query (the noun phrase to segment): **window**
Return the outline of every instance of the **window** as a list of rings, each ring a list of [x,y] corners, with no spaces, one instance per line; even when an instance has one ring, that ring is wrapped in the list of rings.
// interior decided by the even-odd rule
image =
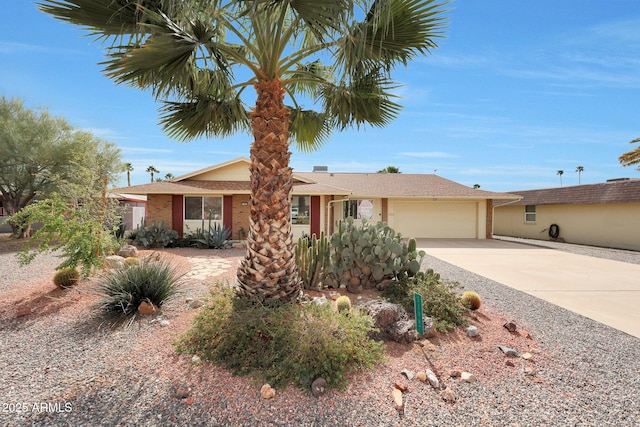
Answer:
[[[534,205],[526,205],[525,208],[525,222],[529,223],[533,223],[536,222],[536,206]]]
[[[207,220],[210,218],[215,221],[222,220],[222,197],[216,196],[185,196],[184,200],[185,206],[184,212],[185,220]]]
[[[294,195],[292,198],[291,212],[291,216],[292,224],[309,224],[310,216],[310,196],[304,196]]]
[[[373,219],[373,200],[348,200],[343,203],[343,218],[351,217],[355,219],[364,219],[369,220]]]

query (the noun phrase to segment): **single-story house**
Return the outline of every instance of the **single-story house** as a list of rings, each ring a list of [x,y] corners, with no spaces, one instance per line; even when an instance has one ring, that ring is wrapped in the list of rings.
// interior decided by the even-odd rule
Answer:
[[[337,220],[349,216],[374,222],[383,221],[406,237],[425,238],[469,238],[482,239],[491,238],[493,200],[511,201],[517,199],[514,195],[471,188],[433,174],[332,173],[320,166],[315,172],[294,172],[291,215],[294,238],[307,234],[332,233]],[[184,175],[171,180],[121,188],[113,191],[147,196],[147,223],[162,221],[183,235],[207,225],[209,214],[213,220],[232,230],[232,239],[244,240],[249,227],[250,175],[248,158],[239,158]]]
[[[146,197],[147,196],[121,193],[110,193],[109,197],[117,199],[122,209],[122,222],[126,230],[130,230],[134,229],[143,223],[145,219],[146,207]]]
[[[601,183],[533,190],[515,191],[511,193],[523,196],[520,200],[496,204],[494,211],[494,234],[507,236],[543,240],[549,240],[558,232],[557,238],[569,243],[624,249],[640,250],[640,179],[618,179]]]

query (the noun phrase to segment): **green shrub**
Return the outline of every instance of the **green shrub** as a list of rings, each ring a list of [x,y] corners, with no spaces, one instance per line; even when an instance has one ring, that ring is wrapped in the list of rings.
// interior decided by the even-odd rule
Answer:
[[[162,221],[157,224],[153,221],[151,226],[146,226],[144,222],[136,230],[135,235],[134,244],[140,246],[147,248],[167,247],[180,237],[177,232],[169,227]]]
[[[53,281],[56,286],[62,289],[69,288],[77,284],[80,277],[80,274],[78,270],[74,268],[64,268],[58,271],[57,271],[53,278]]]
[[[135,315],[141,302],[146,301],[160,307],[169,299],[176,295],[182,282],[182,275],[168,262],[162,259],[158,260],[145,259],[138,265],[127,266],[113,270],[100,276],[97,283],[97,290],[103,297],[99,304],[103,311],[118,318],[127,318]]]
[[[458,298],[458,290],[462,287],[456,282],[448,282],[442,281],[439,274],[435,273],[431,268],[426,271],[417,273],[414,277],[406,277],[402,280],[390,283],[385,290],[384,295],[389,301],[400,304],[409,312],[414,312],[414,293],[422,294],[423,306],[423,313],[433,319],[435,329],[440,332],[447,332],[453,330],[457,326],[464,326],[468,324],[468,309],[461,304]]]
[[[239,374],[251,373],[260,379],[278,387],[294,384],[298,386],[309,387],[312,381],[319,377],[325,378],[329,387],[343,386],[348,374],[362,368],[371,368],[383,360],[383,344],[369,339],[368,332],[373,327],[371,318],[358,310],[352,310],[351,316],[344,316],[333,310],[329,306],[286,304],[273,308],[254,305],[226,290],[214,290],[206,307],[198,316],[192,329],[185,334],[177,344],[178,351],[198,354],[207,359],[219,362]]]
[[[461,303],[466,307],[472,310],[476,310],[480,308],[481,304],[481,298],[476,292],[468,291],[464,292],[460,298]]]

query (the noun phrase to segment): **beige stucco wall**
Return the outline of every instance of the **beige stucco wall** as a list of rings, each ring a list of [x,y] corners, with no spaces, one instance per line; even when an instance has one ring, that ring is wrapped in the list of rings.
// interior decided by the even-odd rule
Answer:
[[[536,205],[536,223],[524,223],[524,206],[512,206],[496,207],[494,213],[494,234],[508,236],[545,240],[549,240],[548,229],[551,224],[557,224],[560,229],[560,237],[569,243],[636,250],[640,250],[640,203],[620,204],[566,205]]]
[[[223,181],[250,181],[250,176],[249,165],[244,162],[239,162],[237,163],[233,163],[223,167],[191,177],[189,180],[200,180]]]

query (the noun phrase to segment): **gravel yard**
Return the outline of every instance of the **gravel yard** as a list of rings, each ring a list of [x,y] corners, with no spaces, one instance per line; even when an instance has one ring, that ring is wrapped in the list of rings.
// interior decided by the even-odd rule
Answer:
[[[388,362],[371,371],[357,373],[344,390],[332,390],[320,398],[290,386],[269,400],[260,399],[260,385],[248,377],[238,377],[207,362],[193,363],[190,355],[176,355],[172,343],[189,328],[197,310],[189,309],[184,300],[204,296],[209,285],[221,280],[232,280],[243,251],[207,251],[187,249],[161,251],[184,270],[193,272],[203,259],[226,260],[226,272],[204,278],[203,274],[191,275],[182,295],[164,309],[162,318],[169,321],[169,326],[161,326],[156,317],[141,319],[128,328],[109,329],[95,310],[96,296],[90,291],[90,280],[69,291],[57,291],[50,281],[57,261],[54,256],[43,256],[26,268],[17,269],[13,253],[0,253],[0,426],[44,425],[51,426],[196,426],[431,426],[638,426],[640,421],[640,340],[431,257],[426,258],[423,266],[433,268],[445,278],[459,281],[465,289],[479,292],[484,302],[472,323],[481,331],[479,337],[471,338],[462,330],[422,342],[423,347],[391,344],[387,347]],[[445,402],[430,385],[406,378],[399,372],[404,368],[414,371],[432,369],[457,398],[454,403]],[[396,412],[391,395],[395,383],[408,386],[404,413]],[[456,366],[477,376],[478,382],[468,383],[447,374]],[[502,344],[533,356],[530,360],[505,356],[496,346]],[[523,333],[514,335],[501,326],[507,321],[514,321]],[[615,256],[615,251],[590,248],[589,256]],[[16,317],[26,307],[32,309],[32,313]],[[622,262],[626,256],[628,251],[620,251]]]

